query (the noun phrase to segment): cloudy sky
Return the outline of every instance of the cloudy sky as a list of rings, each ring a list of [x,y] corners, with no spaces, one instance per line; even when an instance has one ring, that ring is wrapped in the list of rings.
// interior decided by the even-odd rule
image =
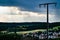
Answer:
[[[39,4],[45,3],[49,3],[56,2],[57,4],[55,8],[55,5],[49,5],[49,22],[60,22],[60,0],[0,0],[0,22],[46,22],[46,17],[47,19],[46,14],[46,7],[43,7],[43,5],[40,9],[39,7]]]

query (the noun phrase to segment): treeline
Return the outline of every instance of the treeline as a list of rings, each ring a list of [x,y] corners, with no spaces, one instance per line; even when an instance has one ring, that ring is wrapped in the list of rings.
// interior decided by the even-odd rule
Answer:
[[[18,28],[22,28],[22,29],[26,28],[28,30],[41,29],[46,29],[47,27],[47,23],[45,22],[27,22],[23,23],[0,23],[0,31],[3,30],[5,30],[9,28],[16,28],[14,27]],[[49,28],[54,28],[52,27],[60,26],[60,22],[56,22],[54,23],[49,23]]]

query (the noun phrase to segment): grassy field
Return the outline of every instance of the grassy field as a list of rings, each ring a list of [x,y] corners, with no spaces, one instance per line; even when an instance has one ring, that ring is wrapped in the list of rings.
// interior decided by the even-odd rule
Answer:
[[[47,30],[45,29],[37,29],[37,30],[25,31],[17,32],[17,34],[23,34],[28,33],[32,33],[40,31],[43,32]]]
[[[19,31],[15,33],[20,34],[31,33],[41,31],[42,32],[46,31],[46,29],[37,29],[35,30],[24,31]],[[49,28],[49,30],[56,30],[54,31],[59,30],[60,26],[56,26],[58,27]],[[8,34],[14,33],[14,32],[2,31],[1,30],[2,33],[7,32],[8,32]]]
[[[46,29],[37,29],[35,30],[25,31],[21,31],[17,32],[17,34],[21,34],[30,33],[41,31],[42,32],[46,31]],[[59,30],[60,26],[55,26],[57,27],[49,28],[49,30],[56,30],[54,31]],[[11,33],[13,33],[12,31]]]
[[[38,31],[43,32],[47,30],[45,29],[36,29],[36,30],[24,31],[15,32],[19,35],[16,36],[14,33],[14,32],[2,31],[1,30],[2,33],[0,35],[0,40],[45,40],[47,39],[40,39],[32,37],[27,37],[23,38],[22,35],[23,34],[29,33],[40,32]],[[58,26],[56,27],[51,28],[48,30],[59,30],[60,26]],[[51,40],[60,40],[60,38],[55,38],[57,39],[48,39]],[[29,39],[29,38],[30,38],[31,39]]]

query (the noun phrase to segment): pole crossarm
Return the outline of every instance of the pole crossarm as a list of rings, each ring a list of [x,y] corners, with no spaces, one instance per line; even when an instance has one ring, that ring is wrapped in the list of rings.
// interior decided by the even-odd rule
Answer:
[[[46,5],[50,5],[55,4],[56,5],[58,3],[46,3],[42,4],[39,4],[39,6]]]

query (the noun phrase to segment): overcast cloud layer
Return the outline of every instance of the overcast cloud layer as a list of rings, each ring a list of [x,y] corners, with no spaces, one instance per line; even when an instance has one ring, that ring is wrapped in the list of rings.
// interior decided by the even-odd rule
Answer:
[[[0,22],[46,22],[46,8],[44,7],[39,8],[39,4],[44,3],[50,2],[48,3],[53,2],[57,2],[57,6],[55,8],[54,5],[51,5],[49,8],[49,22],[60,22],[60,1],[59,3],[60,0],[0,0]]]

